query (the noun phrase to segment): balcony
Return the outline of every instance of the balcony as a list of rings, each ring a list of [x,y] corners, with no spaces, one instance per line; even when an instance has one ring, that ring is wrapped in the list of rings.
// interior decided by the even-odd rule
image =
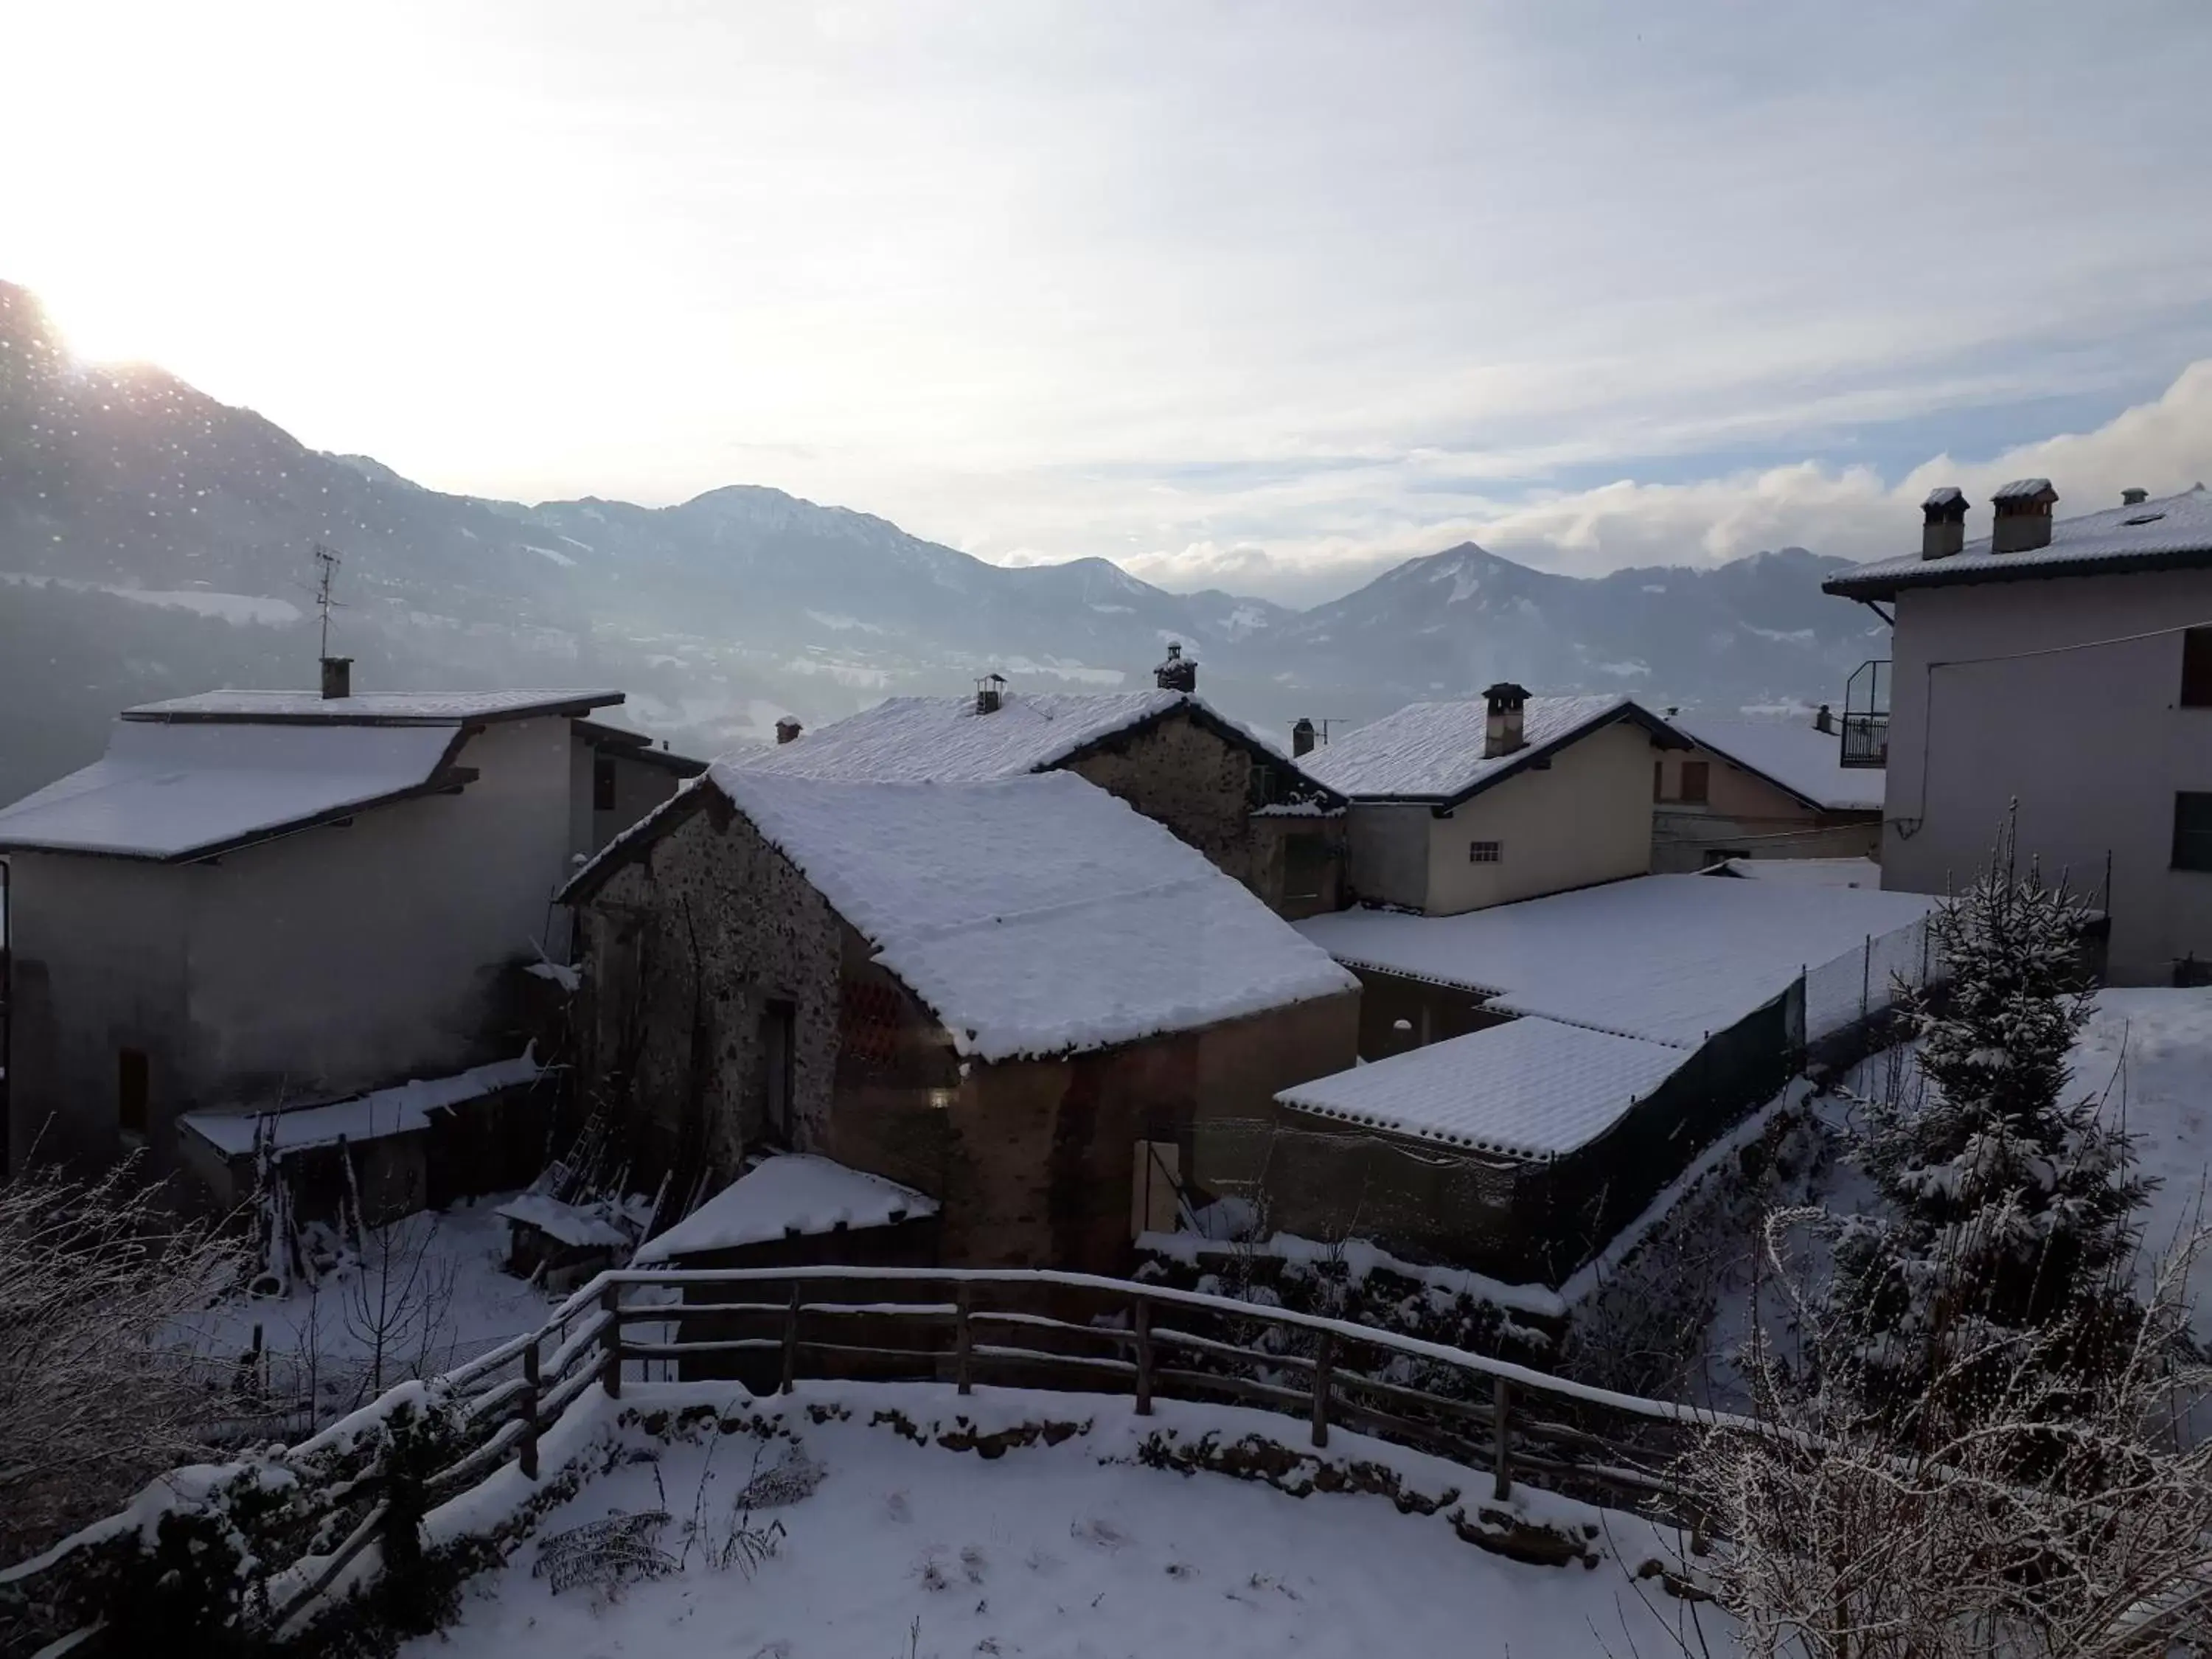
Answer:
[[[1862,664],[1847,682],[1844,709],[1840,729],[1840,765],[1845,769],[1881,769],[1887,765],[1890,712],[1890,659],[1875,659]]]

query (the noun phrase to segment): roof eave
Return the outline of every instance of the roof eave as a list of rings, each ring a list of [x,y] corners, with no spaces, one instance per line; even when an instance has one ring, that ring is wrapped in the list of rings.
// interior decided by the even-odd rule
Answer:
[[[352,711],[334,714],[307,710],[258,713],[239,710],[167,710],[143,708],[124,710],[118,719],[142,723],[428,727],[479,726],[539,718],[581,718],[594,709],[623,704],[627,695],[618,690],[585,694],[573,699],[496,710],[441,715],[384,714]]]
[[[2073,578],[2212,567],[2212,546],[2132,554],[2088,555],[2054,560],[2008,562],[2013,555],[1982,555],[1960,565],[1958,555],[1944,560],[1927,562],[1927,567],[1893,571],[1879,577],[1835,576],[1822,582],[1823,592],[1855,600],[1893,600],[1904,590],[2044,579]]]

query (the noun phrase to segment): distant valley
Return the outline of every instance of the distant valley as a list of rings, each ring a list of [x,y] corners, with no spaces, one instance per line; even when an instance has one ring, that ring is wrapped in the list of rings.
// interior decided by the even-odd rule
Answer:
[[[1836,699],[1851,667],[1885,649],[1873,617],[1819,592],[1820,578],[1845,563],[1793,548],[1708,569],[1651,568],[1589,580],[1540,573],[1467,544],[1406,562],[1340,600],[1303,611],[1218,592],[1169,593],[1097,559],[1016,569],[994,566],[865,514],[738,484],[662,509],[590,498],[526,505],[428,491],[372,459],[310,451],[259,415],[220,404],[156,368],[88,368],[70,361],[29,293],[0,283],[0,798],[11,798],[91,757],[116,708],[215,684],[305,684],[317,650],[307,590],[310,547],[325,542],[343,557],[337,635],[364,689],[605,683],[628,690],[629,721],[698,753],[763,739],[783,712],[817,724],[898,692],[961,690],[994,669],[1021,690],[1143,685],[1168,640],[1182,640],[1202,664],[1201,690],[1235,716],[1279,733],[1300,714],[1355,723],[1416,699],[1465,695],[1500,677],[1542,690],[1626,690],[1662,704],[1738,710]]]

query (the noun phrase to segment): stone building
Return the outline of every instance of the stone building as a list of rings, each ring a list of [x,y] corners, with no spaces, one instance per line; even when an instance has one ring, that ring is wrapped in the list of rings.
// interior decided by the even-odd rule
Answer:
[[[1347,799],[1348,898],[1437,915],[1452,915],[1649,872],[1652,855],[1651,768],[1656,754],[1683,745],[1684,738],[1628,698],[1613,695],[1536,698],[1517,685],[1501,683],[1478,699],[1413,704],[1313,750],[1301,763],[1309,775]]]
[[[814,1153],[917,1190],[941,1206],[941,1251],[949,1263],[1122,1268],[1149,1179],[1185,1171],[1200,1116],[1261,1112],[1279,1088],[1351,1065],[1357,1039],[1358,981],[1188,845],[1079,776],[1056,772],[963,784],[833,782],[720,763],[581,871],[562,896],[575,910],[583,982],[580,1069],[586,1101],[625,1136],[635,1182],[718,1186],[763,1146]]]
[[[832,781],[973,781],[1058,769],[1080,775],[1170,829],[1283,915],[1292,919],[1335,909],[1342,902],[1344,800],[1289,758],[1194,696],[1196,665],[1177,651],[1155,670],[1158,689],[1143,692],[1032,695],[1011,691],[1000,676],[986,676],[972,698],[899,697],[811,732],[800,733],[727,763],[756,772]]]

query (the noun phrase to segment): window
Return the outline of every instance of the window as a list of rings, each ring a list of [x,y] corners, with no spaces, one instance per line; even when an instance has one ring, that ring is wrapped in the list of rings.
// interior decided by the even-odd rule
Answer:
[[[615,761],[609,756],[594,757],[592,781],[592,805],[595,812],[609,812],[615,810],[617,793],[617,772]]]
[[[149,1064],[145,1051],[125,1048],[118,1052],[118,1121],[119,1128],[126,1133],[143,1136],[147,1133],[149,1100]]]
[[[2177,870],[2212,872],[2212,793],[2183,793],[2175,795],[2172,867]]]
[[[1502,842],[1494,840],[1489,841],[1478,840],[1470,842],[1469,854],[1470,862],[1477,864],[1494,864],[1502,861]]]
[[[2183,664],[2179,702],[2181,707],[2212,707],[2212,628],[2202,627],[2187,629],[2183,635]]]
[[[1664,800],[1664,760],[1655,760],[1653,763],[1654,769],[1652,791],[1652,800],[1656,801]]]
[[[1681,763],[1679,798],[1683,803],[1703,804],[1709,800],[1710,763],[1700,761],[1686,761]]]
[[[1258,764],[1250,769],[1250,798],[1252,805],[1256,808],[1274,805],[1278,800],[1275,769],[1268,765]]]

